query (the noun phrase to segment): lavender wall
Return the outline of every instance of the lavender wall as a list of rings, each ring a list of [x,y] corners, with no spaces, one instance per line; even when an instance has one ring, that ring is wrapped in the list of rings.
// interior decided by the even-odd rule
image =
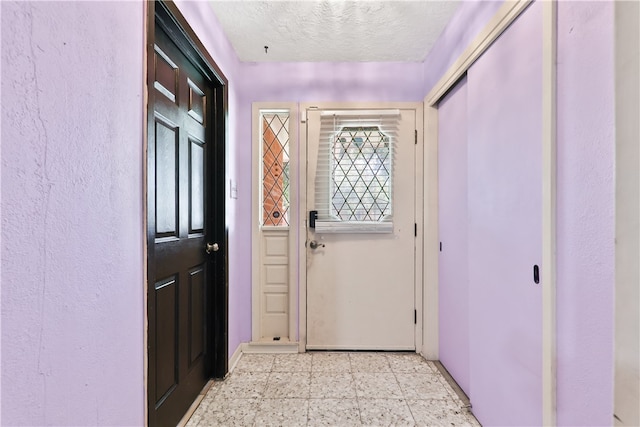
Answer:
[[[557,314],[557,389],[558,425],[611,425],[613,410],[613,384],[614,224],[614,62],[613,2],[562,2],[558,4],[558,147],[557,225],[558,229]]]
[[[143,173],[143,43],[144,3],[135,2],[2,2],[2,250],[2,425],[140,425],[144,423],[143,324]]]
[[[503,2],[499,1],[468,0],[462,2],[427,56],[423,64],[424,68],[424,85],[422,91],[426,95],[467,47],[471,43],[499,9]]]
[[[439,258],[439,289],[438,293],[439,319],[439,359],[467,395],[471,396],[469,372],[469,295],[468,262],[467,155],[467,81],[465,76],[455,87],[438,105],[438,180],[439,238],[443,245]]]
[[[246,95],[242,98],[247,102],[266,101],[308,102],[345,101],[408,101],[421,102],[424,97],[421,84],[423,69],[422,63],[398,63],[391,62],[381,63],[369,62],[339,63],[323,63],[243,63],[242,91]]]

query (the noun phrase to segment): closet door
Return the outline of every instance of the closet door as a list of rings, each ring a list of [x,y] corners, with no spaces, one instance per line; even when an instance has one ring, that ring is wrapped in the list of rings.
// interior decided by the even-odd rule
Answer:
[[[535,2],[515,21],[468,71],[468,195],[469,287],[470,309],[469,315],[471,400],[474,413],[483,425],[542,425],[541,361],[542,329],[541,283],[534,283],[534,266],[541,268],[542,247],[541,232],[542,198],[541,144],[542,80],[542,27],[541,2]]]
[[[469,302],[467,220],[468,213],[467,206],[467,81],[464,77],[438,105],[438,137],[439,235],[441,246],[439,257],[439,354],[440,360],[462,389],[469,395]]]

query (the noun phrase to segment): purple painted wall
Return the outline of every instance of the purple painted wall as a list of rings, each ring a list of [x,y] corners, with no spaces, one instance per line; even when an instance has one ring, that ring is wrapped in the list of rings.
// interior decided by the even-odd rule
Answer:
[[[144,360],[143,219],[143,45],[144,3],[136,2],[1,2],[2,12],[2,248],[2,425],[143,425],[145,404],[143,364]]]
[[[439,255],[439,324],[439,359],[468,396],[470,396],[469,359],[469,292],[468,269],[468,244],[467,173],[467,82],[465,77],[456,86],[438,105],[438,134],[439,236],[444,248]]]
[[[425,96],[421,86],[423,67],[422,63],[399,63],[395,62],[377,63],[373,62],[333,63],[243,63],[242,83],[243,98],[246,102],[267,101],[306,102],[349,101],[408,101],[421,102]]]
[[[502,1],[491,1],[467,0],[462,2],[427,56],[423,64],[424,70],[424,85],[422,90],[425,96],[453,63],[464,51],[486,25],[503,3]]]
[[[558,154],[557,221],[558,254],[557,287],[557,389],[558,425],[611,425],[613,410],[614,252],[614,51],[613,13],[614,3],[609,1],[585,2],[560,1],[558,5]]]

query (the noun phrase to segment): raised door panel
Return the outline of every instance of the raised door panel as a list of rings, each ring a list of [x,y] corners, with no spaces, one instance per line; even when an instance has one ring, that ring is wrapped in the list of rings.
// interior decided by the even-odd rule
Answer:
[[[159,282],[155,284],[155,312],[156,332],[155,337],[157,350],[156,355],[156,381],[155,398],[156,406],[161,405],[163,401],[167,399],[176,387],[178,383],[178,372],[176,368],[176,363],[178,359],[178,320],[177,315],[178,293],[178,278],[174,276]]]
[[[289,337],[289,230],[265,229],[262,232],[262,245],[263,251],[261,263],[260,309],[261,320],[260,325],[260,339],[272,339],[276,337]]]

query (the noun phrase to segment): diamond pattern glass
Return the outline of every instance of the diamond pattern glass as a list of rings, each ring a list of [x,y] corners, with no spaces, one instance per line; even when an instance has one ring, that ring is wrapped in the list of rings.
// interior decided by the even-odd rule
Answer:
[[[262,157],[263,181],[262,226],[289,226],[289,209],[290,205],[289,188],[289,112],[263,112],[262,117]]]
[[[381,221],[391,213],[391,155],[389,139],[376,125],[372,127],[345,127],[334,136],[332,155],[331,214],[343,221]]]

